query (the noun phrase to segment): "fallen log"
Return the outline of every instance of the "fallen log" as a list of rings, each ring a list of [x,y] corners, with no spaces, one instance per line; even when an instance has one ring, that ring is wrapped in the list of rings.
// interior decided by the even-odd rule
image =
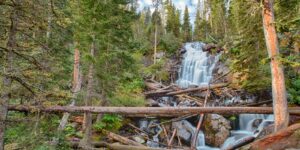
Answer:
[[[166,150],[168,149],[162,148],[154,148],[142,146],[138,146],[124,145],[116,143],[112,143],[111,145],[111,143],[103,142],[94,142],[90,143],[95,147],[98,147],[96,148],[90,148],[94,150],[95,149],[102,147],[106,147],[113,150]],[[72,142],[72,147],[74,148],[78,148],[79,144],[78,142]],[[179,150],[178,148],[177,150]]]
[[[241,140],[236,141],[231,145],[227,146],[229,147],[223,148],[221,149],[224,150],[234,150],[243,146],[250,143],[255,140],[255,137],[253,136],[250,136],[246,137]]]
[[[256,114],[273,114],[273,107],[204,107],[147,107],[99,107],[81,106],[83,107],[75,106],[52,106],[48,107],[38,106],[14,105],[8,106],[8,110],[12,111],[31,112],[37,112],[37,111],[50,113],[59,112],[82,113],[87,112],[99,114],[118,114],[126,116],[144,117],[147,116],[180,116],[192,114],[210,113],[217,114],[240,114],[244,113],[249,114],[255,113]],[[289,113],[292,115],[300,115],[300,107],[289,107]]]
[[[207,90],[208,88],[208,84],[207,86],[203,86],[194,88],[190,88],[181,90],[176,90],[172,89],[168,90],[162,90],[158,89],[155,91],[145,92],[146,97],[157,96],[172,96],[182,94],[193,92]],[[228,85],[227,83],[217,83],[219,84],[214,84],[210,85],[210,89],[212,89],[224,87]]]
[[[299,148],[300,146],[300,141],[296,138],[298,137],[292,137],[292,136],[297,130],[300,131],[300,123],[292,125],[291,126],[285,129],[281,130],[280,131],[267,136],[262,139],[255,141],[250,145],[250,150],[267,150],[265,149],[279,150],[289,148]]]
[[[111,132],[107,131],[105,131],[106,134],[108,138],[110,138],[121,143],[128,145],[138,146],[145,147],[145,146],[139,143],[134,141],[127,138]]]
[[[161,96],[166,96],[168,92],[169,93],[175,91],[173,90],[158,90],[156,91],[152,91],[146,92],[144,93],[146,97]]]
[[[219,83],[217,84],[213,84],[209,86],[207,85],[208,86],[203,86],[195,88],[190,88],[182,90],[171,92],[167,93],[168,96],[181,94],[186,93],[192,92],[199,91],[207,90],[208,88],[212,89],[224,87],[229,85],[226,83]]]

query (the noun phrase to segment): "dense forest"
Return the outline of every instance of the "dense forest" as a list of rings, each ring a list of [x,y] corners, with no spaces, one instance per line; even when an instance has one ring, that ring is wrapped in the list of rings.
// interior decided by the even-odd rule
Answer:
[[[198,0],[194,1],[186,0],[35,0],[0,0],[0,150],[15,150],[19,149],[38,150],[99,149],[103,148],[124,150],[203,149],[275,149],[300,148],[300,0]],[[185,1],[185,9],[180,9],[176,4]],[[145,1],[151,1],[151,5],[140,6]]]

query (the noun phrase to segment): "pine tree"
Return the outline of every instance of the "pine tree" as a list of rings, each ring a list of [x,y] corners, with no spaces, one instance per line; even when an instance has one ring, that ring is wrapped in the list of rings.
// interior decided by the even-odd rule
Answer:
[[[191,41],[191,28],[189,14],[188,7],[186,6],[185,8],[183,21],[182,30],[183,36],[183,40],[184,42],[188,42]]]
[[[196,10],[196,15],[194,25],[194,29],[193,40],[199,41],[203,38],[200,37],[203,37],[201,30],[202,26],[201,25],[201,19],[204,19],[200,17],[200,0],[198,0],[198,4]]]
[[[145,17],[145,22],[144,22],[146,26],[150,25],[151,21],[151,12],[150,7],[148,7],[146,8]]]
[[[174,31],[174,34],[177,38],[180,37],[181,32],[180,28],[181,29],[180,15],[180,11],[178,9],[175,13],[175,18],[174,29],[173,33]]]

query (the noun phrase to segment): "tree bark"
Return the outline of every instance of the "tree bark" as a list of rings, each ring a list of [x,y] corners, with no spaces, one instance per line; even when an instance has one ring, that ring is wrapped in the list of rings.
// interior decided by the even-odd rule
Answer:
[[[84,134],[83,138],[81,142],[83,146],[90,146],[90,140],[92,129],[92,113],[90,112],[85,112],[84,115],[84,125],[83,123]],[[85,106],[91,106],[92,104],[92,94],[93,88],[94,76],[94,66],[92,61],[89,66],[88,78],[87,91],[87,95],[85,99]],[[95,49],[95,35],[92,35],[93,41],[92,41],[90,54],[92,58],[94,57]]]
[[[135,146],[140,146],[145,147],[144,145],[134,141],[127,138],[111,132],[107,131],[106,130],[107,136],[107,137],[122,143],[123,144]]]
[[[119,114],[125,116],[143,117],[150,116],[174,117],[179,116],[206,113],[223,114],[239,114],[243,113],[248,114],[254,113],[259,114],[272,114],[273,112],[272,107],[204,107],[147,107],[95,107],[85,106],[81,107],[75,106],[59,106],[43,107],[39,107],[20,105],[12,105],[7,107],[10,111],[33,112],[38,111],[50,113],[58,112],[81,113],[90,112],[88,113],[115,114]],[[300,115],[300,107],[289,107],[289,113],[293,115]]]
[[[287,103],[286,92],[283,68],[280,62],[277,57],[279,56],[279,50],[278,41],[276,33],[275,26],[273,6],[273,0],[264,0],[263,3],[263,9],[262,13],[263,19],[264,34],[269,56],[271,60],[271,65],[270,63],[271,68],[272,78],[272,90],[273,104],[275,120],[275,129],[274,127],[275,132],[284,129],[288,126],[289,118],[289,116],[287,108]]]
[[[80,91],[81,87],[82,77],[80,73],[80,53],[78,49],[76,48],[74,51],[74,59],[73,72],[73,76],[72,93],[72,98],[70,106],[74,106],[75,104],[75,100],[79,91]],[[58,129],[59,132],[63,130],[65,127],[68,121],[68,119],[70,115],[70,113],[66,112],[63,116],[60,122]]]
[[[258,150],[275,149],[286,149],[288,146],[288,144],[291,144],[290,146],[294,146],[292,144],[297,144],[296,145],[299,143],[290,141],[287,143],[288,138],[293,134],[294,134],[296,130],[300,130],[300,123],[292,125],[291,126],[278,132],[274,133],[252,143],[250,149],[253,150]],[[296,139],[298,138],[296,137],[295,137]],[[297,147],[293,147],[295,148],[297,148]]]
[[[157,46],[157,25],[155,22],[155,35],[154,48],[153,62],[155,64],[156,64],[156,60]]]
[[[213,84],[209,86],[202,86],[200,87],[195,88],[191,88],[180,90],[176,90],[172,89],[168,90],[163,90],[157,89],[159,90],[155,91],[146,92],[145,95],[149,97],[154,96],[171,96],[187,93],[206,90],[208,89],[208,87],[211,89],[220,88],[227,86],[229,84],[223,83],[219,83],[217,84]]]
[[[20,6],[20,2],[21,1],[17,0],[15,2],[16,7],[12,9],[10,16],[11,23],[9,32],[8,36],[7,49],[8,51],[4,57],[5,58],[5,62],[3,66],[4,74],[8,74],[3,77],[3,87],[0,99],[0,150],[4,150],[4,144],[5,146],[4,139],[5,126],[5,122],[7,115],[8,107],[8,103],[10,98],[11,90],[12,80],[10,77],[13,71],[13,50],[16,46],[17,45],[16,40],[17,29],[19,21],[18,20],[19,12],[19,8],[15,8]]]

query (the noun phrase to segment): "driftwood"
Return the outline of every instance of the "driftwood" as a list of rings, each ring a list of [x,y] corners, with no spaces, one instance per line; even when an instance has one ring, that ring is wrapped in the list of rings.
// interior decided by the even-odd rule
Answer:
[[[151,91],[143,93],[147,96],[145,97],[159,96],[166,96],[168,92],[169,93],[175,91],[173,90],[159,90],[155,91]]]
[[[168,147],[172,147],[172,144],[174,139],[176,135],[177,129],[174,129],[174,130],[170,139],[168,143]]]
[[[58,106],[44,107],[20,105],[11,105],[7,107],[10,111],[33,112],[38,111],[51,113],[58,112],[83,113],[85,112],[105,114],[119,114],[125,116],[145,117],[146,116],[163,116],[161,117],[179,116],[205,113],[224,114],[239,114],[244,113],[269,114],[273,113],[273,107],[204,107],[206,108],[200,107],[93,107],[85,106],[81,107],[75,106]],[[300,107],[289,107],[289,113],[292,115],[300,115]]]
[[[207,85],[208,86],[203,86],[195,88],[190,88],[183,90],[176,91],[167,93],[167,95],[171,96],[172,95],[176,95],[186,93],[198,91],[207,90],[208,88],[212,89],[224,87],[228,85],[229,84],[223,83],[219,83],[217,84],[213,84],[209,86]]]
[[[200,87],[184,89],[180,90],[176,89],[177,90],[172,89],[166,90],[160,90],[158,89],[155,91],[146,92],[145,94],[147,97],[156,96],[172,96],[182,94],[193,92],[207,90],[209,86],[208,85],[206,86],[200,86]],[[210,89],[212,89],[224,87],[228,85],[229,84],[223,83],[217,83],[219,84],[214,84],[210,85]]]
[[[107,131],[105,131],[107,135],[107,137],[122,143],[124,144],[136,146],[140,146],[144,147],[145,146],[139,143],[134,141],[127,138],[111,132]]]
[[[234,144],[227,147],[221,150],[234,150],[243,146],[250,143],[251,142],[255,140],[255,137],[251,136],[247,137],[242,140],[239,140],[239,142],[235,142]]]
[[[285,129],[281,130],[280,131],[267,136],[262,139],[256,141],[252,143],[251,142],[250,150],[264,150],[269,149],[276,150],[290,148],[294,146],[300,146],[300,144],[299,139],[298,141],[296,137],[296,141],[292,142],[292,139],[289,139],[289,138],[297,129],[299,132],[300,128],[300,123],[292,125],[291,126]],[[300,148],[298,147],[293,147],[296,148]],[[287,146],[292,146],[290,147]],[[289,144],[291,145],[288,145]]]

